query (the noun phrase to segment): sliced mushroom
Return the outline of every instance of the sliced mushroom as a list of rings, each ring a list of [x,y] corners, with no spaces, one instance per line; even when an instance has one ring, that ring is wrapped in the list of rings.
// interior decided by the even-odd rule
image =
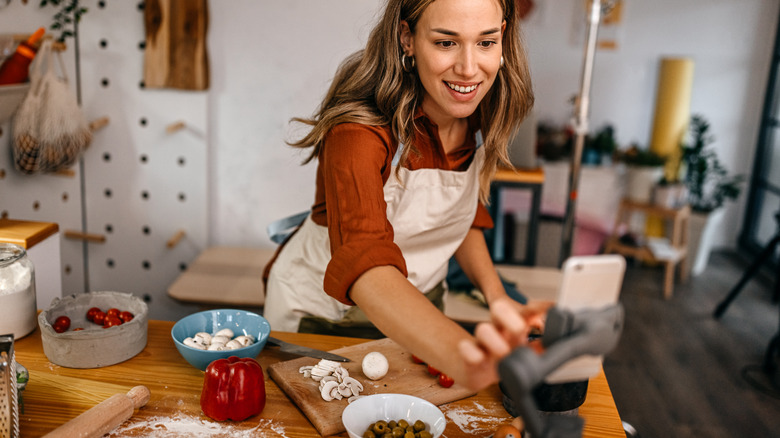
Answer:
[[[331,382],[326,382],[326,383],[322,388],[320,392],[322,397],[325,401],[330,401],[334,398],[332,394],[331,393],[333,389],[338,387],[338,383],[335,381],[329,381]]]
[[[343,384],[351,388],[352,388],[352,392],[354,395],[358,395],[359,393],[363,391],[363,386],[357,379],[350,377],[346,377],[344,380]]]
[[[336,377],[331,375],[329,376],[324,376],[320,381],[319,388],[322,389],[324,385],[328,382],[334,381],[338,383],[339,383],[336,378]]]
[[[339,384],[338,389],[339,393],[344,397],[350,397],[354,395],[352,391],[352,387],[348,386],[347,385],[342,383],[343,384]]]
[[[338,384],[337,382],[337,386],[331,390],[330,394],[333,399],[341,400],[343,397],[339,391]]]
[[[360,395],[356,395],[348,398],[348,403],[351,403],[357,400],[358,399],[365,397],[365,396]]]

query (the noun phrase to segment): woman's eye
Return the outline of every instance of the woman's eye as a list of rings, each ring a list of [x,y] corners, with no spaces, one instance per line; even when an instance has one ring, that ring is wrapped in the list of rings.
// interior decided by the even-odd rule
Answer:
[[[484,48],[488,48],[498,43],[495,41],[481,41],[479,44],[480,47]]]
[[[454,46],[456,44],[452,41],[439,41],[437,44],[444,48],[449,48]]]

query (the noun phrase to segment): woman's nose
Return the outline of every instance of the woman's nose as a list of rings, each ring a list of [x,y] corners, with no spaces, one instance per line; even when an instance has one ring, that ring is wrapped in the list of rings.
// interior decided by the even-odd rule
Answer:
[[[467,47],[460,51],[456,60],[454,70],[457,75],[466,78],[473,77],[476,73],[478,69],[476,57],[473,49]]]

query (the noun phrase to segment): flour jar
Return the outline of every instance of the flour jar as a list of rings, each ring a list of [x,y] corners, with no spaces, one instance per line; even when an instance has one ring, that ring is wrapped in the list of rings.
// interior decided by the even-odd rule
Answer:
[[[32,263],[28,258],[25,249],[20,246],[9,243],[0,243],[0,334],[13,334],[17,340],[33,331],[37,324],[37,311],[34,268]]]

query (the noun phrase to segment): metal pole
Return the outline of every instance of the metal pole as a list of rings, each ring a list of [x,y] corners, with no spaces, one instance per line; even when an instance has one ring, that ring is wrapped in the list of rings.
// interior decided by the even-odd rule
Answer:
[[[576,139],[571,159],[571,167],[569,177],[569,187],[566,208],[562,230],[562,240],[559,261],[560,267],[571,254],[573,237],[575,213],[578,190],[582,154],[585,139],[588,129],[588,120],[589,98],[596,47],[598,27],[601,14],[601,0],[592,0],[591,7],[588,17],[588,30],[582,72],[580,93],[576,101],[575,126]]]

